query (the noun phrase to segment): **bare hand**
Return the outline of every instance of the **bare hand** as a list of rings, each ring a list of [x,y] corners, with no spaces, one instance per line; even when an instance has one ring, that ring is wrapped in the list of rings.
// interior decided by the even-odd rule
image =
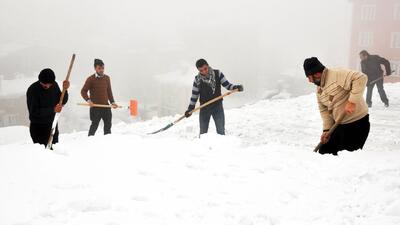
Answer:
[[[64,80],[63,83],[63,89],[66,90],[70,87],[70,82],[66,80]]]
[[[114,109],[118,108],[118,105],[116,103],[112,103],[112,108]]]
[[[322,144],[324,144],[328,143],[328,142],[330,138],[329,134],[327,133],[329,132],[323,132],[321,136],[321,139],[320,140]]]
[[[54,111],[57,113],[59,113],[63,110],[62,109],[63,106],[59,104],[58,104],[54,107]]]
[[[348,101],[345,106],[345,111],[348,115],[352,114],[355,110],[356,108],[356,104],[349,101]]]
[[[94,104],[91,100],[88,100],[87,102],[91,108],[92,106],[93,108]]]

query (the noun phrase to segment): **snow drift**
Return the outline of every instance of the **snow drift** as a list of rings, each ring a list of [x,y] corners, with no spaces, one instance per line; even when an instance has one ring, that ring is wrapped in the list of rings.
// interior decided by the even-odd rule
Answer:
[[[85,132],[62,134],[54,152],[44,150],[42,146],[30,144],[28,128],[1,128],[0,165],[0,225],[48,225],[62,224],[71,225],[94,224],[99,225],[152,224],[185,225],[189,224],[266,225],[335,225],[342,224],[383,225],[400,224],[400,140],[400,91],[396,83],[386,86],[392,106],[386,110],[376,97],[371,113],[371,132],[364,150],[356,152],[340,152],[338,157],[316,154],[311,151],[317,143],[321,128],[321,124],[314,94],[296,98],[268,100],[226,111],[227,125],[227,137],[218,136],[212,133],[197,139],[198,128],[196,115],[161,134],[150,136],[145,133],[161,128],[175,118],[169,117],[131,124],[118,124],[113,127],[113,135],[88,137]]]

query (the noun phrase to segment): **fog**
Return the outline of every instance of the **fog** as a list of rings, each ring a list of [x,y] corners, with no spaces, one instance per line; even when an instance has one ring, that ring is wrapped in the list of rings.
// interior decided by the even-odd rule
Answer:
[[[347,67],[350,41],[351,5],[349,0],[313,0],[293,1],[285,0],[241,1],[229,0],[210,1],[172,0],[168,1],[154,0],[142,1],[130,0],[123,1],[87,0],[83,1],[49,0],[0,0],[0,73],[4,80],[19,78],[34,80],[41,69],[49,67],[56,71],[57,80],[61,81],[65,76],[72,52],[78,54],[71,78],[71,84],[69,110],[70,114],[83,119],[82,125],[71,126],[67,129],[84,129],[87,124],[87,110],[75,105],[81,101],[80,90],[86,77],[93,73],[93,58],[100,58],[104,60],[107,74],[111,77],[114,94],[117,101],[124,105],[130,99],[138,99],[141,112],[141,120],[157,116],[171,115],[184,112],[189,102],[191,86],[197,72],[194,63],[199,58],[206,58],[212,67],[222,70],[232,83],[242,83],[246,91],[225,101],[226,107],[236,107],[254,102],[260,99],[272,97],[284,92],[288,97],[312,92],[315,88],[306,82],[302,69],[303,59],[315,55],[328,66]],[[15,86],[24,95],[27,88],[26,82]],[[125,121],[124,117],[128,117],[127,112],[116,112],[116,118]],[[1,109],[8,103],[2,97],[0,104]],[[3,89],[3,97],[7,96]]]

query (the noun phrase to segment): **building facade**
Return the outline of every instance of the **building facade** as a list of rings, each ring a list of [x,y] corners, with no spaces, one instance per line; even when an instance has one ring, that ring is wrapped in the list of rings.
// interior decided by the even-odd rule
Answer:
[[[400,0],[350,0],[353,5],[352,31],[350,57],[350,67],[354,69],[360,69],[359,51],[366,50],[372,54],[377,54],[387,59],[391,62],[393,73],[395,75],[400,75]]]

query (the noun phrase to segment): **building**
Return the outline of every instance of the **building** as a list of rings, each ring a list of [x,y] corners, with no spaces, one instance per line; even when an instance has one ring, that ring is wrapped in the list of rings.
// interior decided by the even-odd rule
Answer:
[[[388,59],[391,62],[392,68],[395,72],[391,74],[400,75],[400,0],[349,0],[353,3],[352,33],[351,40],[350,61],[349,63],[351,68],[360,70],[360,65],[359,52],[364,49],[373,54],[377,54]],[[390,79],[396,79],[394,76]]]
[[[9,80],[4,79],[4,76],[0,76],[0,127],[12,126],[21,125],[25,125],[25,126],[29,124],[28,115],[26,107],[26,100],[25,93],[28,86],[36,79],[31,77],[24,77],[23,75],[13,76],[13,79]]]

